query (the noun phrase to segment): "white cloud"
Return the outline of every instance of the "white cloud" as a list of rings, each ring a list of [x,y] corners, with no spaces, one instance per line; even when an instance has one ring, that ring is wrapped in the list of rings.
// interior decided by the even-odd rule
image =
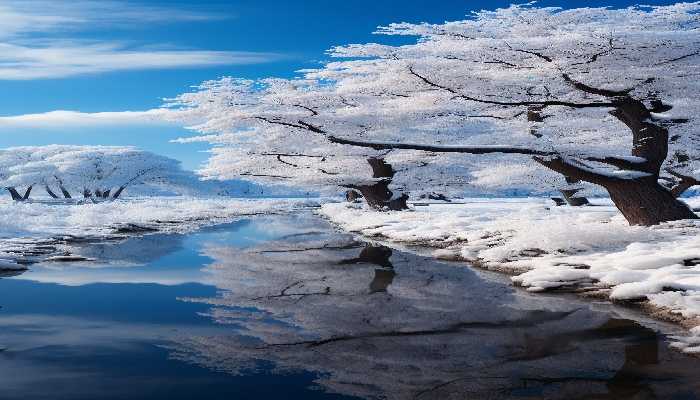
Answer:
[[[14,37],[31,33],[64,32],[96,27],[103,29],[108,27],[127,28],[138,22],[143,23],[194,22],[216,19],[230,18],[230,14],[224,16],[220,13],[178,9],[170,7],[158,7],[113,0],[75,0],[67,1],[45,0],[3,0],[0,4],[0,38]]]
[[[104,126],[127,125],[172,125],[172,122],[167,121],[166,117],[171,111],[164,109],[154,109],[145,111],[130,111],[86,113],[74,111],[59,110],[43,113],[0,117],[0,129],[5,128],[71,128]]]
[[[219,18],[217,14],[140,5],[115,1],[75,1],[67,2],[22,0],[22,1],[5,0],[0,5],[0,80],[19,80],[61,78],[78,75],[132,70],[204,67],[208,66],[263,63],[279,58],[277,54],[239,51],[218,51],[174,48],[155,43],[148,46],[134,46],[127,43],[107,40],[103,41],[87,41],[78,37],[65,37],[66,34],[95,29],[115,28],[129,30],[137,30],[152,23],[199,22]]]
[[[251,52],[154,49],[129,48],[120,43],[108,42],[93,43],[63,41],[56,43],[43,44],[39,46],[23,46],[4,43],[0,43],[0,80],[24,80],[48,78],[60,78],[78,75],[120,71],[154,69],[164,69],[227,65],[264,63],[279,57],[275,54]]]

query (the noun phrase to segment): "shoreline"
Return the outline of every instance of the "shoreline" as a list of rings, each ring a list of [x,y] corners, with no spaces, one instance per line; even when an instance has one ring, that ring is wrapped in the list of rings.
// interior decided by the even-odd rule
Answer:
[[[533,281],[527,278],[528,274],[535,274],[539,272],[536,265],[540,258],[552,255],[539,249],[532,249],[520,257],[508,258],[506,262],[497,262],[479,257],[465,257],[465,253],[473,256],[479,253],[466,251],[464,247],[469,247],[469,239],[457,240],[443,233],[431,231],[422,238],[410,232],[410,228],[401,230],[391,226],[406,227],[399,222],[402,216],[396,212],[379,212],[362,209],[355,204],[347,203],[331,203],[323,205],[317,213],[338,229],[357,235],[366,239],[378,241],[388,246],[432,257],[438,260],[468,264],[470,267],[499,274],[509,278],[511,284],[524,290],[549,294],[572,294],[582,298],[608,301],[612,304],[638,311],[646,316],[663,323],[669,323],[681,328],[687,333],[687,337],[669,336],[673,340],[668,344],[684,353],[700,357],[700,315],[694,307],[681,307],[679,302],[670,301],[669,297],[680,301],[685,297],[691,297],[694,301],[696,293],[691,288],[683,289],[672,287],[662,287],[657,293],[631,298],[621,298],[613,296],[614,290],[620,286],[589,277],[567,281],[563,279],[556,285],[544,288],[532,286]],[[371,224],[363,225],[360,216],[364,213],[374,213]],[[350,215],[332,215],[342,207],[351,210]],[[582,264],[572,266],[583,271],[590,271],[593,266]],[[426,211],[423,206],[420,210],[414,209],[403,213],[418,213]],[[421,223],[430,223],[421,218],[413,218]],[[575,256],[577,260],[585,258],[584,254]],[[635,243],[628,243],[626,247],[631,247]],[[695,271],[694,265],[687,267]]]

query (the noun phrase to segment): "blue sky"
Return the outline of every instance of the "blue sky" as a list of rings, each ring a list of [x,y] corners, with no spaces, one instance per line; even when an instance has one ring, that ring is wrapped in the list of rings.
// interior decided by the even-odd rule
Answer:
[[[60,109],[85,113],[147,110],[161,105],[161,98],[178,95],[201,81],[227,75],[244,77],[293,76],[295,70],[314,66],[325,59],[324,51],[333,45],[383,40],[370,34],[376,26],[394,22],[437,22],[460,19],[471,10],[506,6],[514,1],[407,0],[396,1],[380,0],[327,1],[317,0],[154,0],[150,1],[104,0],[94,1],[0,0],[0,118],[0,128],[0,147],[57,143],[78,144],[132,145],[180,159],[187,168],[196,168],[206,157],[204,145],[168,143],[172,139],[188,134],[178,126],[139,122],[118,114],[93,120],[77,114],[43,114]],[[540,5],[571,7],[608,5],[627,6],[637,2],[616,1],[540,1]],[[674,2],[644,0],[642,4],[669,4]]]

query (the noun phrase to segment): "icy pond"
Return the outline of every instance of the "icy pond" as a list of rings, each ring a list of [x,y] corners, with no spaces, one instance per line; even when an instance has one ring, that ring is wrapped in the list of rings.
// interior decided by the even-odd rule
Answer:
[[[676,329],[646,320],[632,310],[564,295],[533,295],[509,285],[508,278],[359,241],[350,235],[339,232],[309,211],[296,214],[255,217],[186,234],[153,234],[108,244],[85,244],[74,250],[96,262],[36,264],[23,274],[0,278],[0,399],[460,399],[540,399],[700,399],[700,360],[671,350],[663,333]]]

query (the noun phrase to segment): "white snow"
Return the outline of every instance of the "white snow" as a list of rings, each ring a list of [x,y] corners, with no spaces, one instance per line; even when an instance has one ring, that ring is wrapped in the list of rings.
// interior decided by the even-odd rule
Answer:
[[[533,292],[571,286],[600,291],[614,300],[647,300],[653,305],[689,320],[700,316],[700,221],[679,221],[652,227],[630,226],[610,203],[598,200],[594,207],[555,207],[549,199],[529,198],[525,199],[465,199],[462,204],[431,204],[427,206],[415,206],[408,212],[373,212],[361,206],[344,203],[324,204],[320,213],[346,230],[393,242],[436,247],[435,257],[461,259],[478,262],[481,266],[514,273],[513,282]],[[700,198],[687,200],[692,205],[700,205]]]
[[[299,199],[256,199],[165,197],[145,197],[133,199],[89,204],[56,204],[33,202],[16,202],[8,200],[0,201],[0,258],[9,260],[2,261],[2,265],[13,263],[18,250],[29,249],[58,237],[106,238],[115,236],[117,229],[121,226],[135,225],[164,232],[186,232],[208,225],[227,222],[250,214],[288,212],[301,207],[317,204],[317,200]]]

